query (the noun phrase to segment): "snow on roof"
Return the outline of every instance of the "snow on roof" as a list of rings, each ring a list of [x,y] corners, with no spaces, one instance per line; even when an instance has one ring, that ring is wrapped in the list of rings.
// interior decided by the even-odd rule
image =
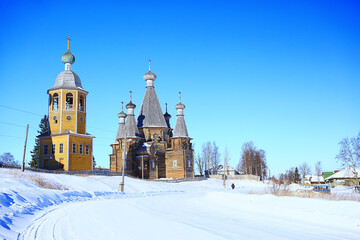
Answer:
[[[326,180],[336,179],[343,178],[355,178],[355,173],[351,167],[348,167],[332,175],[325,179]],[[356,171],[359,178],[360,176],[360,170],[358,169],[356,169]]]

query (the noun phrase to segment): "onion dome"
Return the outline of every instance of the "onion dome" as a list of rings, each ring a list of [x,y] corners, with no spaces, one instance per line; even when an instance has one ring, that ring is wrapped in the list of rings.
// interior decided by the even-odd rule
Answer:
[[[135,109],[136,107],[136,105],[130,101],[126,106],[127,109]]]
[[[64,55],[63,55],[61,59],[63,60],[61,61],[65,64],[68,63],[73,64],[75,61],[75,56],[71,53],[69,49],[68,49]]]
[[[185,105],[180,102],[174,107],[178,110],[179,109],[185,109]]]
[[[122,111],[117,115],[119,119],[120,118],[126,118],[127,116],[127,114]]]
[[[171,115],[167,112],[167,103],[165,104],[166,106],[166,113],[164,115],[165,120],[167,120],[171,119]]]
[[[143,75],[145,76],[143,77],[145,81],[146,81],[150,80],[155,81],[156,77],[157,79],[156,73],[155,75],[152,71],[151,73],[151,61],[149,58],[149,71]]]
[[[155,80],[157,77],[155,74],[150,71],[148,72],[145,74],[144,73],[144,77],[143,77],[145,81],[146,81],[150,80],[155,81]]]

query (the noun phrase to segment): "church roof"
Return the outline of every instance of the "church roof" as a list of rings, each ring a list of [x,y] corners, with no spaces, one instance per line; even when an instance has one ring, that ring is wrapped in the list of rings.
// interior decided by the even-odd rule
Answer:
[[[82,87],[82,85],[80,79],[76,73],[70,70],[66,70],[62,72],[57,76],[54,86],[50,89],[48,90],[65,89],[84,90]]]
[[[174,127],[173,137],[188,137],[188,133],[187,128],[185,122],[184,115],[178,115],[176,120],[175,129]]]
[[[125,138],[125,124],[123,123],[119,123],[119,125],[115,140],[115,143],[119,142],[118,141],[118,139],[122,139]]]
[[[137,126],[140,128],[147,127],[162,127],[166,128],[167,126],[166,122],[157,97],[154,87],[150,86],[148,86],[145,93],[141,107],[139,113]]]
[[[129,114],[125,124],[125,130],[127,139],[128,138],[137,138],[139,135],[139,131],[137,127],[134,115],[131,115]]]

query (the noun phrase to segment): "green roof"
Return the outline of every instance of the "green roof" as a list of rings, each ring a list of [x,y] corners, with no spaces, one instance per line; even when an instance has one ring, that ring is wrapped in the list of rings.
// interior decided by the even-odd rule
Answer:
[[[329,177],[335,173],[333,172],[323,172],[322,174],[324,179],[328,178]]]

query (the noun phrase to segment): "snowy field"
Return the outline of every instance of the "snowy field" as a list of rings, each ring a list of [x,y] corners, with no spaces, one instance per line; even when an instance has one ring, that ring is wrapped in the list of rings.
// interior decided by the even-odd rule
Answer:
[[[269,184],[252,181],[233,181],[237,189],[231,190],[229,181],[225,190],[220,180],[209,180],[197,182],[169,183],[158,181],[143,181],[129,178],[125,178],[125,194],[117,191],[121,177],[90,176],[89,177],[35,173],[31,172],[22,173],[18,170],[0,169],[0,239],[42,239],[46,240],[57,239],[194,239],[360,239],[360,201],[338,201],[313,198],[279,197],[269,194]],[[332,191],[350,194],[351,190],[343,187]],[[300,188],[295,185],[290,188],[294,190]]]

